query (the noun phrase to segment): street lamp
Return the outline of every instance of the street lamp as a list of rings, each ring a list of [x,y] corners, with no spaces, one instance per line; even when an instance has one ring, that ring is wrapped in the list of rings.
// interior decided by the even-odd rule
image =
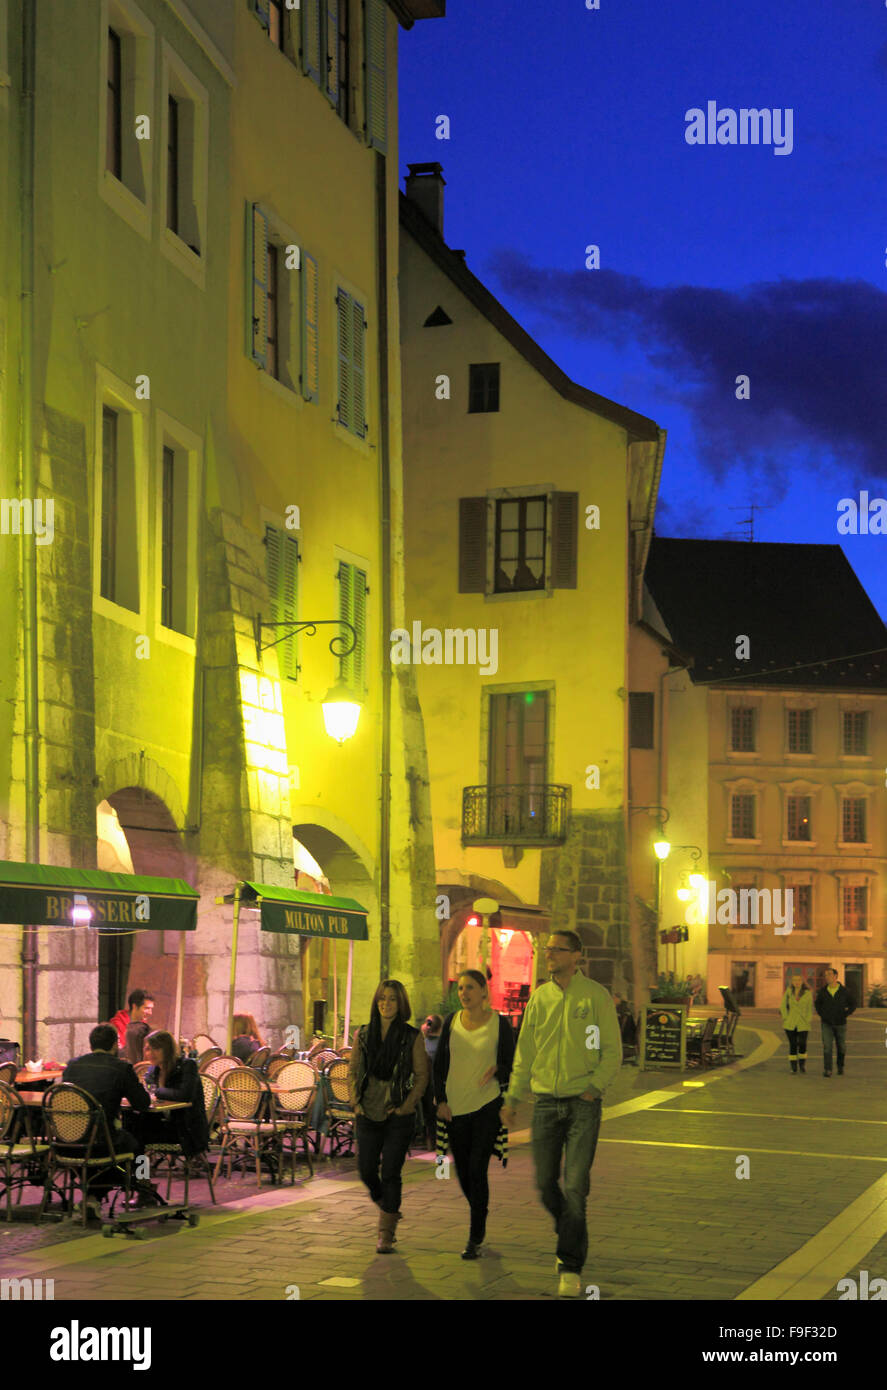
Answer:
[[[297,634],[315,635],[318,626],[332,625],[346,629],[350,636],[340,633],[332,637],[328,645],[332,654],[341,660],[353,651],[357,643],[357,631],[346,619],[298,621],[289,620],[275,621],[264,620],[260,612],[252,618],[257,662],[261,663],[262,652]],[[328,735],[340,744],[354,736],[362,707],[341,676],[321,701],[325,728]],[[267,643],[262,644],[262,632],[264,628],[285,629],[280,636]]]
[[[322,703],[322,709],[326,733],[341,745],[345,741],[354,735],[360,715],[361,706],[355,699],[343,679],[339,679],[327,693]]]

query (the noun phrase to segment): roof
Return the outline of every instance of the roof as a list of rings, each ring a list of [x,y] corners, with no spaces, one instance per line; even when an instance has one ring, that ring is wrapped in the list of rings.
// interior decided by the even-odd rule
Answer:
[[[388,0],[389,6],[399,21],[405,29],[410,29],[416,20],[445,17],[445,8],[446,0]]]
[[[654,421],[581,386],[571,380],[517,322],[472,272],[467,267],[462,256],[448,247],[439,233],[415,202],[400,193],[400,224],[478,311],[490,322],[522,357],[531,365],[566,399],[624,428],[633,441],[659,441],[661,431]]]
[[[696,684],[724,683],[788,688],[887,689],[887,630],[839,545],[826,545],[667,538],[653,536],[645,577],[646,583],[675,645],[696,658],[690,676]],[[750,660],[736,659],[737,638],[749,637]]]

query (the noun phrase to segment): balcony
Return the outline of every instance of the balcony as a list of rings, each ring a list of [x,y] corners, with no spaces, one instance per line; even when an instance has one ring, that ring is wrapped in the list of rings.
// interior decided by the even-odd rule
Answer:
[[[467,787],[463,789],[462,842],[464,846],[550,846],[564,844],[567,835],[570,787],[562,784],[515,784]]]

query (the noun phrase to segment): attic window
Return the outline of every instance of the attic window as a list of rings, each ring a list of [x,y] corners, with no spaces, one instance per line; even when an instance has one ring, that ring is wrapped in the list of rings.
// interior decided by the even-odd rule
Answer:
[[[453,322],[442,307],[438,305],[425,321],[423,326],[428,327],[442,326],[450,324]]]

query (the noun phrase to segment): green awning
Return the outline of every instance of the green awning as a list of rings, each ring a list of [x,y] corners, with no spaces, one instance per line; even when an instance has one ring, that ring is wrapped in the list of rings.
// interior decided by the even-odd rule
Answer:
[[[261,913],[261,929],[265,931],[354,940],[368,940],[367,909],[353,899],[337,897],[251,882],[244,882],[241,894],[242,902],[258,901]]]
[[[0,922],[19,925],[54,926],[82,925],[102,931],[162,930],[191,931],[196,929],[199,893],[183,880],[82,869],[0,861]],[[74,907],[89,907],[91,919],[78,922],[74,916]]]

